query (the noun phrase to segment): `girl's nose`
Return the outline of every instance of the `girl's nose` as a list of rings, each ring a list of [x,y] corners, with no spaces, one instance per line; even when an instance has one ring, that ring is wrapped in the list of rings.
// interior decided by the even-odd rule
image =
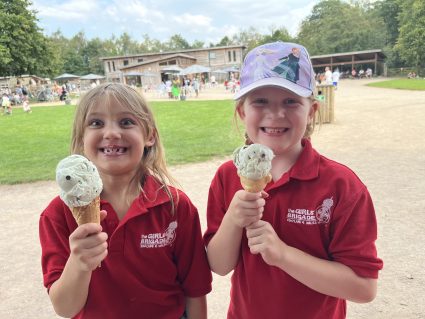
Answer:
[[[283,107],[277,103],[270,105],[269,111],[269,115],[274,116],[280,117],[284,117],[286,116],[286,112],[284,107]]]
[[[119,139],[121,136],[121,130],[119,126],[111,124],[107,125],[105,125],[104,130],[104,138],[107,139]]]

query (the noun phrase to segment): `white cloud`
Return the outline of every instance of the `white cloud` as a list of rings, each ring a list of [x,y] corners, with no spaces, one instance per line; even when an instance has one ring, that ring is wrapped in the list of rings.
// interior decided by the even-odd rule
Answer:
[[[313,5],[319,2],[319,0],[267,0],[260,1],[238,0],[230,0],[200,1],[188,0],[178,4],[171,0],[34,0],[33,8],[40,12],[36,15],[40,20],[40,24],[49,34],[60,28],[65,36],[70,37],[82,30],[89,39],[95,37],[110,38],[112,34],[119,36],[124,30],[137,40],[142,40],[142,35],[147,34],[153,39],[165,41],[175,34],[179,34],[189,42],[193,42],[196,39],[207,43],[220,41],[226,35],[230,37],[253,26],[261,34],[270,33],[270,27],[284,27],[294,36],[298,30],[301,20],[309,14]]]
[[[194,28],[203,27],[209,28],[211,24],[212,19],[209,17],[202,15],[195,15],[188,13],[184,13],[184,14],[176,16],[172,19],[176,22],[181,25],[192,27]]]
[[[44,4],[39,1],[34,1],[32,8],[38,11],[37,17],[46,17],[55,18],[63,20],[73,20],[84,21],[89,20],[92,13],[97,11],[100,9],[96,1],[75,0],[71,0],[65,2]]]

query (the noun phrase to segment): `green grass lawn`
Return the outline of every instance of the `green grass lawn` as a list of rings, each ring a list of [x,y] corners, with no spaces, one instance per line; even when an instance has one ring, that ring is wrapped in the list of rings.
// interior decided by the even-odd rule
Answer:
[[[55,176],[55,167],[60,160],[69,154],[70,135],[75,106],[62,106],[38,107],[32,107],[32,114],[26,114],[20,109],[13,109],[13,116],[0,116],[0,184],[11,184],[44,180],[53,180]],[[233,123],[234,102],[230,100],[222,101],[196,101],[154,102],[150,103],[155,114],[161,138],[165,147],[167,160],[169,165],[203,161],[213,157],[230,155],[233,151],[243,140]]]
[[[367,84],[368,86],[384,88],[400,89],[409,90],[425,90],[425,79],[394,79],[392,80],[384,81],[380,82],[376,82]]]

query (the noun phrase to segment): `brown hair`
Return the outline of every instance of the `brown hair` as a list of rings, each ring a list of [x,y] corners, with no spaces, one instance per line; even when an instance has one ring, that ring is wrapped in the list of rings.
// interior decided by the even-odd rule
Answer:
[[[104,83],[92,89],[83,95],[77,106],[73,125],[70,150],[72,154],[83,154],[83,141],[86,119],[89,112],[94,105],[101,103],[108,105],[114,100],[126,107],[135,115],[143,129],[145,139],[155,138],[155,142],[152,146],[146,147],[140,160],[138,169],[135,175],[129,184],[129,187],[136,184],[139,191],[143,191],[142,187],[145,176],[148,174],[152,175],[159,183],[170,199],[172,208],[172,214],[174,213],[175,201],[168,185],[178,186],[178,184],[168,171],[166,165],[164,149],[161,142],[153,114],[144,97],[135,89],[127,85],[119,83]]]

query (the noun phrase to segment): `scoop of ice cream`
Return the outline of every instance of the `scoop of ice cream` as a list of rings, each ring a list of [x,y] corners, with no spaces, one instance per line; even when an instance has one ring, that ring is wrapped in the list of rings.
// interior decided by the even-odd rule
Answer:
[[[250,145],[245,145],[236,149],[233,154],[233,161],[237,169],[238,175],[250,179],[254,180],[258,180],[266,176],[270,173],[271,167],[271,162],[274,156],[273,151],[268,147],[264,145],[260,144],[252,144]]]
[[[61,189],[60,198],[70,207],[76,207],[85,206],[91,203],[101,193],[103,186],[101,178],[95,165],[85,157],[80,155],[70,155],[59,162],[56,169],[56,180]]]

